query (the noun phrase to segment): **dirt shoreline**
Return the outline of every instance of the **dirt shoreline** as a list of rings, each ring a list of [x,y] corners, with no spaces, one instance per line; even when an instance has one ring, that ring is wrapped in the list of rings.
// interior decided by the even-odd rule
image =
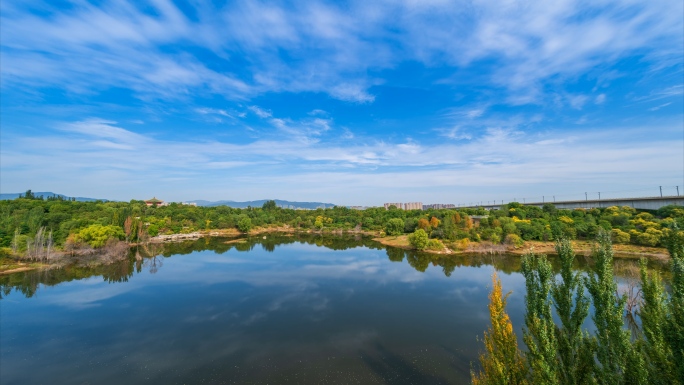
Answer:
[[[486,254],[507,253],[521,256],[531,251],[540,254],[555,254],[555,242],[533,241],[526,241],[522,246],[518,247],[507,245],[495,245],[487,242],[477,243],[470,243],[466,249],[462,250],[447,244],[443,250],[425,250],[422,252],[433,254],[468,254],[477,253]],[[618,258],[626,257],[624,258],[644,257],[657,261],[669,260],[670,256],[665,248],[647,247],[642,246],[613,244],[614,256]],[[408,240],[408,235],[403,235],[399,236],[377,237],[372,239],[386,246],[396,247],[408,250],[415,250],[410,244]],[[571,241],[576,255],[590,256],[594,245],[592,241],[575,240]]]
[[[274,233],[283,234],[310,234],[333,235],[353,234],[369,236],[375,241],[383,245],[409,250],[415,250],[408,241],[408,235],[382,237],[378,231],[369,231],[356,229],[327,231],[313,230],[300,230],[287,226],[256,228],[244,234],[236,229],[228,229],[201,231],[185,234],[160,235],[149,239],[149,243],[173,243],[209,237],[221,237],[234,238]],[[421,252],[442,255],[479,253],[480,254],[492,254],[505,253],[517,255],[523,255],[530,251],[540,254],[555,254],[555,242],[528,241],[519,247],[507,245],[495,245],[487,242],[475,243],[470,243],[466,249],[458,249],[455,244],[446,243],[443,250],[425,250]],[[628,258],[645,257],[652,260],[663,261],[669,260],[670,256],[665,248],[647,247],[642,246],[614,244],[613,248],[616,258]],[[26,264],[14,262],[10,265],[0,265],[0,275],[3,275],[53,267],[49,264]],[[595,242],[576,240],[572,242],[575,253],[579,255],[590,256]],[[242,242],[241,238],[226,241],[230,243]],[[7,266],[16,266],[20,267],[3,269]],[[138,243],[129,243],[130,248]]]

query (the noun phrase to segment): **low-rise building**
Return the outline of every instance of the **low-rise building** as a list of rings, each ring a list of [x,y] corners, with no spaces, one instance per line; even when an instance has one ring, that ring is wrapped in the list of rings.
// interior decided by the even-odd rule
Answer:
[[[153,199],[145,200],[146,205],[149,207],[155,207],[164,205],[164,201],[160,200],[155,197],[151,198]]]

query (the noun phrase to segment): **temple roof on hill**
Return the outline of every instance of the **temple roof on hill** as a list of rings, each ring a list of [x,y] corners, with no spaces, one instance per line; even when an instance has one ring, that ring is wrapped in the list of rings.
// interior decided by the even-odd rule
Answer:
[[[154,198],[144,201],[147,203],[161,203],[164,201],[160,200],[159,201],[156,197],[152,197]]]

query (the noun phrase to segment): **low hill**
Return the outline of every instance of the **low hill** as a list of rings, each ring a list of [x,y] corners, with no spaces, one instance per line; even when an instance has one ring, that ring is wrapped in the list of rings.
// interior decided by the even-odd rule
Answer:
[[[210,207],[223,205],[235,208],[260,207],[269,199],[263,199],[261,200],[238,202],[229,200],[213,201],[199,200],[189,201],[189,203],[195,203],[199,206],[206,206]],[[332,203],[314,202],[302,202],[282,200],[275,199],[276,205],[279,207],[295,209],[307,209],[328,208],[336,206]]]
[[[42,197],[46,199],[53,196],[61,197],[65,199],[69,199],[74,198],[62,194],[58,194],[51,192],[32,192],[35,197]],[[0,194],[0,200],[12,200],[24,195],[25,191],[20,193],[6,193]],[[76,201],[88,202],[93,201],[109,201],[106,199],[102,199],[83,197],[75,197]]]

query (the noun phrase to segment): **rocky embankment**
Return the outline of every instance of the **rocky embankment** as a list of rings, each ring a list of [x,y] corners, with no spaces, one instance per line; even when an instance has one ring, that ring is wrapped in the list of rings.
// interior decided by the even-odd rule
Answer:
[[[203,237],[208,234],[204,234],[197,232],[192,232],[194,233],[180,234],[160,235],[150,238],[148,242],[155,243],[159,243],[176,242],[188,240],[196,240]]]

